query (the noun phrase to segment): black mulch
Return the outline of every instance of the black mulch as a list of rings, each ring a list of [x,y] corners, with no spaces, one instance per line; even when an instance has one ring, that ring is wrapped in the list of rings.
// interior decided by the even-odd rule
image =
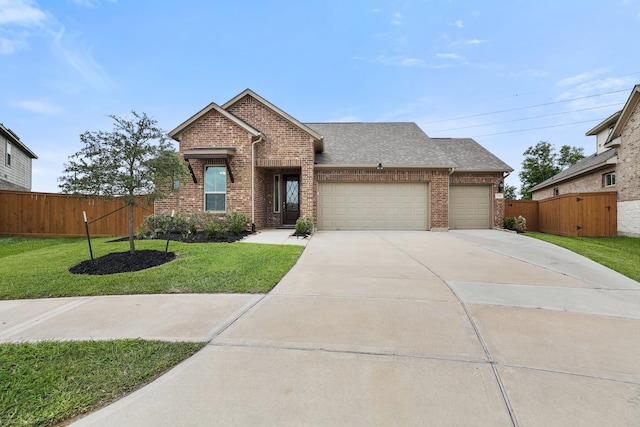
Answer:
[[[173,260],[177,255],[173,252],[168,252],[153,250],[138,250],[132,255],[128,252],[121,252],[111,253],[95,259],[84,261],[70,268],[69,271],[74,274],[103,275],[138,271],[158,266]],[[172,233],[168,235],[160,235],[154,240],[165,240],[178,241],[188,243],[222,243],[226,242],[231,243],[240,240],[249,235],[253,234],[252,232],[244,231],[238,235],[228,234],[225,238],[215,239],[209,239],[205,233],[188,234]],[[128,236],[111,241],[115,242],[128,241]],[[149,237],[142,239],[152,239]]]
[[[161,265],[170,261],[176,258],[176,254],[172,252],[165,253],[164,251],[150,250],[137,250],[133,255],[128,252],[117,252],[108,254],[93,260],[86,260],[70,268],[69,271],[74,274],[103,275],[138,271]]]

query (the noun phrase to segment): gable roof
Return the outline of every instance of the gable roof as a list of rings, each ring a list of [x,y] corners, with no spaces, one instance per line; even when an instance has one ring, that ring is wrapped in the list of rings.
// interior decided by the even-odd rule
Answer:
[[[474,140],[470,138],[431,138],[432,143],[439,147],[445,154],[455,165],[457,171],[461,171],[472,172],[476,171],[481,172],[511,172],[513,169],[489,151]]]
[[[609,127],[617,122],[623,110],[620,110],[610,116],[590,130],[584,135],[589,136],[594,136],[598,134],[605,129],[609,128]]]
[[[257,130],[240,119],[212,102],[204,108],[198,112],[174,129],[168,133],[168,136],[173,139],[179,141],[180,137],[180,134],[196,122],[202,117],[212,111],[216,111],[256,138],[262,134]]]
[[[614,163],[608,161],[617,155],[617,151],[614,149],[609,149],[599,154],[596,153],[582,159],[575,164],[530,189],[531,192],[543,189],[561,182],[569,180],[579,175],[604,167]]]
[[[254,92],[249,89],[248,88],[221,106],[223,109],[227,109],[242,99],[246,96],[249,96],[262,104],[308,134],[314,139],[314,148],[316,153],[322,152],[324,148],[324,143],[323,136],[311,128],[291,116]]]
[[[631,93],[620,114],[620,116],[615,125],[605,144],[605,146],[613,141],[621,135],[622,131],[634,110],[637,107],[640,100],[640,85],[635,85],[631,92]],[[612,146],[613,144],[609,145]]]
[[[7,139],[14,145],[20,148],[24,152],[32,159],[38,159],[37,155],[30,150],[11,129],[7,128],[0,122],[0,133],[3,137]]]

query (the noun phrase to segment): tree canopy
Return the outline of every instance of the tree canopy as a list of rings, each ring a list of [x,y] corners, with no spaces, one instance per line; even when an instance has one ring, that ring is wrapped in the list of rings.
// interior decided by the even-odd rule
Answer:
[[[560,152],[556,153],[555,149],[548,141],[541,141],[534,146],[528,148],[523,154],[525,156],[519,176],[522,184],[520,193],[525,200],[531,199],[532,195],[530,189],[539,184],[552,177],[568,167],[576,163],[584,157],[582,148],[564,145],[560,148]]]
[[[130,252],[135,253],[134,236],[133,209],[136,204],[136,196],[144,196],[149,204],[155,200],[164,198],[177,189],[176,182],[184,181],[188,173],[184,164],[163,131],[157,125],[157,121],[144,113],[140,114],[132,111],[133,118],[127,118],[110,115],[114,122],[113,130],[92,132],[87,131],[80,135],[80,139],[84,146],[79,152],[69,156],[69,162],[64,165],[63,175],[59,179],[59,186],[64,193],[108,197],[122,197],[124,204],[129,206],[129,230]]]

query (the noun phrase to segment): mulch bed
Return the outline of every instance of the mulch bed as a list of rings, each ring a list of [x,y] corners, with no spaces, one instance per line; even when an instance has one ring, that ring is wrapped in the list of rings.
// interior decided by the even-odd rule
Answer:
[[[158,266],[171,261],[177,257],[175,253],[155,250],[136,250],[133,255],[128,252],[117,252],[108,254],[93,260],[86,260],[70,268],[69,271],[74,274],[103,275],[138,271]],[[206,234],[201,232],[194,235],[185,235],[178,233],[172,233],[168,235],[161,235],[155,238],[155,240],[165,240],[177,241],[187,243],[232,243],[254,233],[245,230],[238,235],[228,234],[227,238],[219,239],[209,239]],[[110,241],[113,242],[128,241],[128,236]],[[152,239],[149,237],[141,240]]]
[[[70,268],[69,271],[73,274],[102,275],[129,272],[134,272],[158,266],[173,260],[177,255],[173,252],[168,252],[153,250],[136,250],[133,255],[128,252],[114,252],[92,260],[86,260]]]

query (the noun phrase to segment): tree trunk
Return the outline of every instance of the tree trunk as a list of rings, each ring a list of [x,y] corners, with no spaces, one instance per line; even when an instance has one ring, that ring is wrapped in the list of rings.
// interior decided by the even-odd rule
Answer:
[[[134,234],[134,204],[130,202],[129,207],[129,242],[130,250],[129,250],[132,255],[135,253]]]

